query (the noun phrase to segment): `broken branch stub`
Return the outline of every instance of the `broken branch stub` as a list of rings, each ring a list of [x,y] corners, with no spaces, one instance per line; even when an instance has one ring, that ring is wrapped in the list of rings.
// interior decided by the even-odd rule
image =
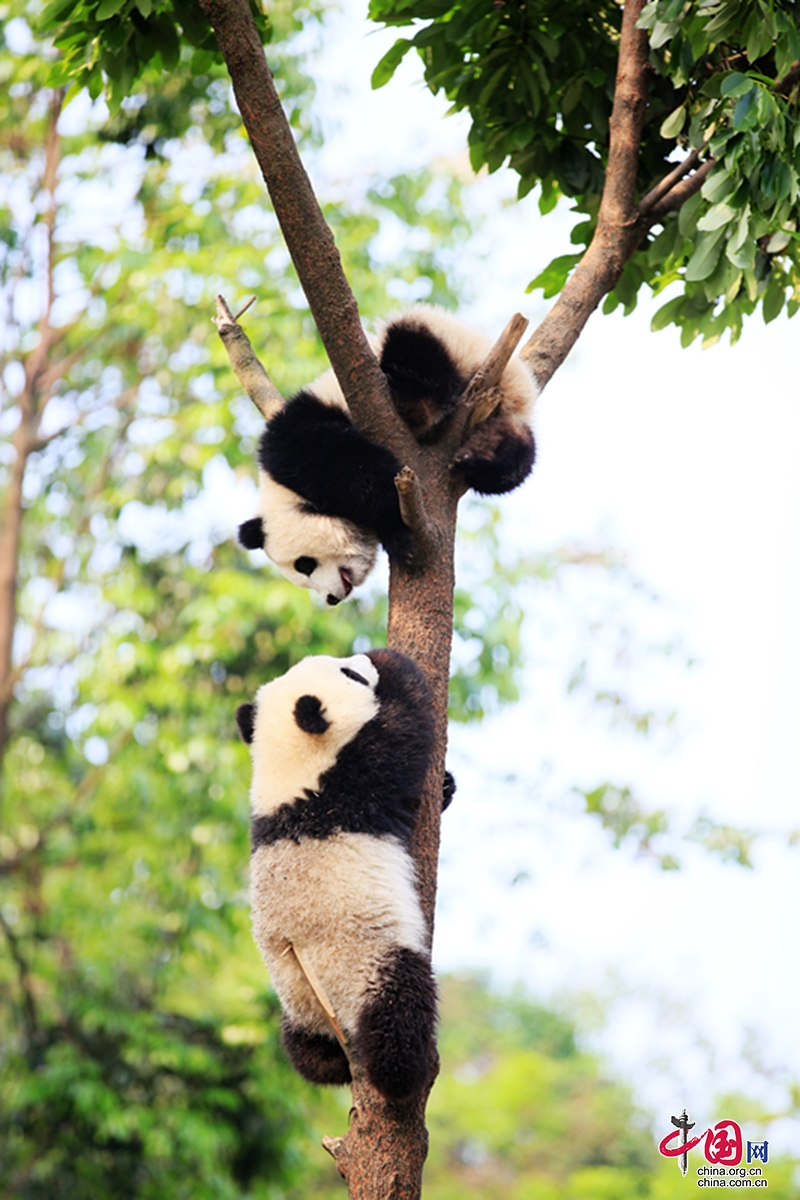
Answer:
[[[463,415],[459,431],[459,437],[492,415],[500,400],[499,382],[506,367],[529,324],[529,320],[517,312],[510,320],[471,379],[463,394],[459,408]]]
[[[275,387],[254,351],[247,335],[233,315],[224,297],[218,295],[216,299],[217,316],[212,319],[224,344],[235,373],[245,391],[266,420],[270,420],[285,404],[284,398]],[[236,316],[240,315],[250,306],[249,302]]]
[[[407,465],[401,468],[394,481],[397,493],[402,520],[412,533],[414,549],[411,561],[405,564],[407,569],[413,572],[422,570],[431,559],[435,546],[435,533],[426,511],[419,476]]]

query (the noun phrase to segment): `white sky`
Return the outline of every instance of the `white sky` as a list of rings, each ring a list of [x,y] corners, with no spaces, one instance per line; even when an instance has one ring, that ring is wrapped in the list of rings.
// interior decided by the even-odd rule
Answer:
[[[439,968],[486,967],[499,982],[522,980],[538,996],[564,998],[586,1018],[585,989],[599,995],[606,1018],[587,1040],[604,1051],[667,1130],[669,1114],[686,1105],[702,1122],[720,1091],[743,1089],[777,1111],[784,1107],[786,1079],[800,1076],[800,962],[795,931],[800,904],[798,856],[781,835],[800,824],[800,634],[800,389],[797,382],[799,322],[751,320],[738,347],[680,350],[677,331],[648,332],[654,305],[645,301],[631,318],[594,316],[574,353],[539,400],[535,422],[540,458],[531,482],[503,503],[506,543],[523,553],[571,543],[609,544],[626,553],[633,570],[662,598],[654,621],[681,636],[697,665],[653,674],[647,657],[635,668],[631,685],[679,712],[676,731],[644,740],[613,729],[584,703],[565,701],[563,667],[575,663],[581,604],[593,608],[592,575],[573,594],[532,600],[529,662],[523,702],[478,728],[453,729],[451,755],[460,790],[445,820],[436,955]],[[369,72],[395,36],[371,33],[347,11],[327,38],[317,77],[328,137],[312,172],[319,187],[356,188],[370,170],[396,172],[463,152],[468,123],[460,117],[441,120],[445,105],[422,88],[414,62],[380,93],[369,91]],[[517,309],[536,322],[546,310],[540,294],[526,297],[523,287],[554,255],[568,252],[569,218],[539,219],[534,199],[508,207],[517,180],[502,173],[471,188],[472,202],[488,219],[461,267],[475,300],[467,314],[494,334]],[[683,829],[697,812],[774,834],[757,842],[755,872],[722,863],[696,846],[682,843],[683,871],[665,873],[625,851],[613,852],[592,819],[578,815],[570,784],[596,785],[607,779],[630,785],[647,805],[668,807]],[[774,1145],[800,1151],[798,1124],[783,1120],[770,1130]],[[636,623],[641,606],[621,592],[617,619]]]

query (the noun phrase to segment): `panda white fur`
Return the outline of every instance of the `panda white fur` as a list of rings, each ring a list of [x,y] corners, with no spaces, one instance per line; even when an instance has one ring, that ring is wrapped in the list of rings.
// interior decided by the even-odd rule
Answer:
[[[405,561],[412,550],[411,534],[402,521],[394,481],[400,465],[389,451],[366,438],[353,425],[344,396],[332,371],[328,371],[296,396],[268,422],[259,446],[260,501],[258,515],[239,526],[239,542],[248,549],[262,548],[289,580],[316,591],[330,605],[338,603],[367,577],[381,542],[392,560]],[[490,340],[439,308],[420,304],[388,322],[373,343],[398,412],[420,442],[435,440],[474,371],[481,365],[491,346]],[[473,428],[452,462],[450,470],[462,476],[469,487],[483,494],[499,494],[516,488],[529,474],[535,458],[535,445],[529,421],[537,393],[531,374],[518,359],[510,360],[499,383],[500,401],[493,415]]]
[[[250,886],[254,935],[284,1009],[282,1031],[285,1047],[296,1069],[312,1083],[343,1084],[350,1080],[350,1065],[316,996],[290,947],[296,947],[321,984],[342,1028],[374,1086],[387,1098],[400,1101],[420,1091],[430,1078],[435,1051],[436,990],[431,968],[428,937],[417,893],[409,844],[433,742],[431,703],[424,677],[411,660],[394,651],[377,650],[347,658],[309,657],[258,690],[254,703],[238,707],[237,724],[252,753]],[[445,779],[444,806],[456,788],[449,773]]]

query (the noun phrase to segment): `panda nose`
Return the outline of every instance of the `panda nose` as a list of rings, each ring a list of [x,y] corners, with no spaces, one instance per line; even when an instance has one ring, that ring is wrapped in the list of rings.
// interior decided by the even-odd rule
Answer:
[[[335,606],[340,602],[340,598],[339,598],[332,594],[328,594],[326,599],[326,603],[330,606]]]
[[[345,597],[347,597],[353,589],[353,584],[351,572],[346,568],[340,566],[339,572],[343,587],[344,587]]]

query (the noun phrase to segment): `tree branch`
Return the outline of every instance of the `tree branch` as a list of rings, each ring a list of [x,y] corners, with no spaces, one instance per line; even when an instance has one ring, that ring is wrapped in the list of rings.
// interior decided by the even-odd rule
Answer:
[[[421,485],[417,475],[407,464],[399,472],[394,481],[398,497],[400,512],[403,522],[412,532],[414,549],[412,561],[406,564],[407,569],[418,572],[435,560],[437,548],[440,544],[426,511]]]
[[[366,435],[389,447],[401,462],[409,461],[408,445],[414,441],[391,405],[388,385],[362,327],[355,299],[344,272],[331,230],[326,223],[299,154],[268,67],[248,0],[199,0],[211,24],[228,67],[237,103],[293,262],[330,361],[356,424]]]
[[[38,324],[39,342],[30,355],[25,365],[26,383],[32,394],[36,394],[39,384],[39,376],[46,362],[53,342],[56,336],[50,324],[50,317],[55,296],[54,289],[54,236],[57,210],[55,192],[60,156],[60,144],[57,125],[63,104],[65,88],[59,88],[52,91],[45,144],[45,156],[42,180],[42,189],[46,194],[46,203],[42,218],[46,230],[47,246],[45,277],[45,301],[42,314]]]
[[[669,191],[660,201],[653,206],[648,215],[648,225],[655,224],[667,214],[680,208],[685,202],[699,191],[709,173],[716,164],[717,160],[711,157],[701,164],[694,174],[683,180]]]
[[[552,308],[522,350],[521,356],[530,368],[539,387],[543,389],[573,347],[591,314],[603,298],[616,284],[628,259],[645,233],[634,203],[641,134],[646,108],[648,39],[646,32],[635,27],[643,6],[643,0],[626,0],[623,16],[614,100],[610,124],[609,156],[597,226],[592,242]]]
[[[19,984],[23,999],[23,1010],[25,1027],[28,1039],[29,1049],[35,1044],[38,1036],[39,1024],[38,1013],[33,992],[30,986],[30,968],[21,950],[19,941],[0,909],[0,925],[8,943],[10,954],[16,966]]]
[[[702,153],[712,139],[710,135],[698,149],[694,149],[668,174],[643,197],[638,206],[638,213],[643,216],[648,215],[657,203],[682,179],[697,167]]]
[[[346,1037],[342,1029],[333,1005],[306,954],[290,942],[283,954],[291,953],[320,1005],[327,1017],[345,1054],[350,1058],[350,1048]]]
[[[217,317],[212,319],[224,344],[235,373],[245,391],[267,421],[283,407],[285,402],[281,394],[275,387],[254,351],[246,333],[238,323],[238,319],[233,316],[224,298],[219,294],[216,299]]]
[[[484,361],[472,377],[460,401],[459,409],[463,411],[466,429],[470,430],[490,416],[496,410],[500,397],[498,385],[506,367],[529,324],[529,320],[517,312],[510,320],[495,343]]]
[[[777,94],[788,95],[797,83],[800,82],[800,60],[796,60],[792,65],[786,75],[781,79],[776,80],[773,89]]]

